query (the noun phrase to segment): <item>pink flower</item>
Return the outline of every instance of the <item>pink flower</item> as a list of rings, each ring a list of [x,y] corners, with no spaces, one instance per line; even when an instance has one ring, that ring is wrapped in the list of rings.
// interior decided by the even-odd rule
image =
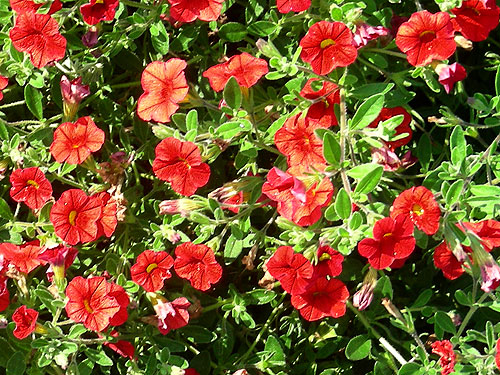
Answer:
[[[382,26],[372,26],[367,24],[363,22],[362,24],[357,25],[356,30],[354,34],[354,44],[357,49],[361,48],[366,46],[370,41],[375,40],[380,37],[389,35],[390,30]]]
[[[401,159],[396,155],[396,153],[386,146],[381,147],[383,148],[372,148],[371,153],[373,162],[379,164],[383,166],[384,171],[396,171],[400,169],[404,169],[408,168],[416,163],[419,160],[411,154],[411,151],[406,152]]]
[[[63,101],[63,107],[65,119],[71,122],[75,116],[78,109],[79,103],[86,97],[90,94],[89,85],[82,85],[82,79],[83,78],[79,77],[70,81],[64,74],[61,78],[60,84]]]
[[[500,268],[494,259],[490,256],[491,259],[480,266],[482,280],[481,289],[485,292],[490,292],[496,289],[500,284]]]
[[[467,74],[465,68],[461,65],[457,63],[454,63],[450,65],[440,64],[434,69],[439,76],[439,81],[444,87],[445,91],[449,94],[452,89],[453,89],[455,82],[461,81],[466,78]]]

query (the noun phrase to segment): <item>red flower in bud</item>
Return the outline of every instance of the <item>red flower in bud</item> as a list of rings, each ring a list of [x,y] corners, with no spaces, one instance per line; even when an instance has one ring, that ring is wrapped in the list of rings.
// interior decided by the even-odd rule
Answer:
[[[222,268],[215,258],[215,255],[212,249],[205,245],[201,244],[194,244],[189,242],[176,246],[175,253],[176,258],[174,262],[174,267],[175,271],[179,277],[189,280],[192,286],[196,289],[204,291],[208,290],[211,286],[219,281],[222,275]]]
[[[439,81],[443,86],[447,94],[449,94],[453,88],[455,83],[462,80],[466,78],[467,74],[466,70],[463,66],[457,63],[454,63],[450,65],[441,64],[437,66],[435,70],[439,76]]]
[[[336,22],[320,21],[311,26],[307,33],[300,42],[302,49],[301,55],[302,60],[311,64],[314,73],[324,75],[329,73],[338,67],[344,67],[353,63],[357,57],[357,50],[354,45],[353,34],[345,24],[341,22]]]
[[[307,109],[306,117],[309,121],[309,123],[317,123],[317,126],[323,128],[327,128],[338,124],[334,111],[335,105],[340,103],[340,96],[337,84],[327,81],[323,81],[321,88],[317,91],[314,90],[312,86],[313,82],[319,82],[319,79],[314,78],[307,81],[300,94],[304,98],[312,101],[312,105]]]
[[[294,252],[293,248],[289,246],[280,246],[276,251],[269,259],[266,264],[267,269],[270,274],[281,283],[282,288],[288,293],[293,295],[305,292],[307,285],[308,285],[313,274],[313,266],[302,254]]]
[[[456,362],[456,356],[453,350],[453,346],[449,340],[444,340],[440,341],[436,341],[431,344],[432,349],[432,353],[440,355],[440,364],[442,368],[441,375],[448,375],[454,371],[454,366]]]
[[[17,169],[12,172],[10,179],[12,186],[10,190],[10,196],[17,202],[24,202],[29,207],[34,210],[41,209],[52,196],[52,188],[51,184],[45,176],[43,172],[37,167],[29,167],[31,168]]]
[[[8,84],[8,78],[4,76],[0,75],[0,100],[4,99],[3,98],[3,95],[2,90],[6,88]]]
[[[397,148],[409,143],[412,137],[412,131],[409,125],[410,125],[412,118],[410,114],[402,107],[396,107],[392,108],[383,108],[378,116],[369,126],[371,128],[376,128],[383,122],[391,118],[396,116],[403,115],[403,120],[400,125],[395,128],[395,132],[394,137],[403,134],[408,134],[403,138],[399,139],[395,141],[386,142],[387,146],[393,151]]]
[[[64,102],[71,104],[78,104],[86,97],[90,94],[89,85],[82,85],[82,77],[79,77],[70,81],[64,74],[60,81],[60,85],[62,97]]]
[[[28,308],[24,305],[15,310],[12,316],[12,320],[16,323],[16,327],[13,332],[14,336],[19,339],[23,339],[30,335],[35,329],[37,320],[39,313],[35,310]]]
[[[456,31],[460,32],[464,37],[474,42],[484,41],[488,36],[489,32],[496,28],[499,23],[500,8],[496,4],[495,0],[466,0],[462,2],[461,7],[451,9],[451,11],[456,17],[451,20]]]
[[[202,21],[215,21],[220,16],[224,0],[199,0],[195,1],[185,0],[168,0],[171,6],[170,9],[170,16],[176,21],[187,23],[192,22],[198,19]]]
[[[184,297],[180,297],[171,302],[164,299],[159,299],[157,303],[153,306],[158,318],[158,328],[161,334],[165,335],[173,329],[177,329],[186,326],[189,321],[189,312],[187,310],[191,303]]]
[[[59,272],[56,276],[56,280],[58,278],[62,279],[65,275],[65,270],[71,266],[76,258],[78,251],[76,248],[70,247],[66,247],[62,245],[59,245],[53,248],[47,249],[38,256],[38,258],[47,262],[50,263],[50,267],[46,271],[48,280],[52,282],[54,275]]]
[[[419,12],[413,13],[409,20],[401,25],[398,30],[396,37],[396,44],[401,51],[407,54],[407,58],[409,63],[414,66],[424,66],[432,62],[432,60],[444,60],[451,56],[456,50],[456,45],[454,39],[454,30],[448,13],[440,12],[433,14],[425,10]]]
[[[363,22],[363,23],[357,25],[356,30],[353,36],[354,42],[355,47],[359,49],[360,48],[365,47],[368,43],[381,37],[386,36],[390,34],[390,30],[382,26],[372,26],[367,24]]]
[[[131,279],[139,285],[149,292],[156,292],[162,288],[165,280],[171,277],[170,268],[173,266],[174,262],[173,258],[167,253],[163,251],[156,252],[151,250],[146,250],[138,256],[135,264],[131,268]]]
[[[9,243],[0,243],[0,254],[3,255],[4,259],[15,266],[18,270],[20,272],[27,274],[29,273],[39,266],[47,263],[38,257],[42,251],[39,240],[34,240],[19,246]]]
[[[433,259],[435,267],[442,270],[443,274],[447,279],[452,280],[456,279],[461,276],[464,272],[463,263],[457,260],[457,259],[451,250],[447,246],[446,242],[442,242],[434,251]]]
[[[119,0],[90,0],[90,3],[85,4],[80,7],[80,11],[83,17],[84,22],[90,25],[95,25],[101,21],[110,21],[114,19],[116,10],[119,4]]]

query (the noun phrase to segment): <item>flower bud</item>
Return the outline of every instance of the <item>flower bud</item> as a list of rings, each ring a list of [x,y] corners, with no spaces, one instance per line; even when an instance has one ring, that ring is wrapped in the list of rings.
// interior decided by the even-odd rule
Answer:
[[[72,121],[76,114],[78,110],[79,103],[86,97],[90,94],[89,86],[81,84],[83,78],[79,77],[71,81],[64,75],[61,78],[60,84],[63,101],[64,121]]]

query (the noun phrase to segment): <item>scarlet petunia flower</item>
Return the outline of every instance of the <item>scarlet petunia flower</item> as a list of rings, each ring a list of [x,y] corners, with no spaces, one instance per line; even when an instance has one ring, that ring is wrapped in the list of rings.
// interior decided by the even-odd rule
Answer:
[[[52,188],[51,184],[45,176],[43,172],[37,167],[29,167],[31,168],[17,169],[13,171],[10,177],[10,181],[12,186],[10,190],[10,196],[17,202],[24,202],[29,207],[34,210],[41,209],[52,196]]]
[[[65,276],[66,269],[70,267],[73,263],[78,253],[78,249],[71,247],[67,247],[61,244],[55,247],[47,249],[40,254],[37,258],[49,263],[50,265],[46,272],[48,280],[52,282],[54,278],[58,281],[62,280]]]
[[[496,28],[499,22],[500,9],[494,0],[466,0],[462,2],[461,7],[451,9],[451,11],[456,17],[452,19],[453,27],[466,38],[472,41],[477,42],[485,40],[488,36],[489,32]]]
[[[101,216],[97,222],[98,228],[98,232],[97,237],[104,235],[107,237],[111,237],[115,230],[117,225],[117,208],[116,201],[112,199],[110,194],[106,192],[102,192],[100,193],[94,194],[90,197],[96,198],[100,200],[102,209],[101,212]]]
[[[36,322],[39,314],[36,310],[28,308],[24,305],[22,305],[13,312],[12,316],[12,320],[17,324],[12,334],[19,339],[23,339],[30,335],[34,331],[36,326]]]
[[[31,12],[27,12],[17,15],[15,26],[11,29],[9,34],[13,45],[19,52],[27,52],[33,65],[37,68],[41,68],[52,62],[60,60],[64,57],[66,48],[66,40],[59,32],[59,23],[49,15]]]
[[[218,92],[223,90],[228,80],[232,77],[234,77],[240,86],[248,88],[256,84],[259,79],[264,75],[268,73],[268,63],[245,52],[239,55],[232,56],[229,60],[224,63],[213,66],[203,72],[202,76],[208,79],[212,89]]]
[[[4,99],[3,98],[3,95],[2,90],[6,88],[8,84],[8,78],[4,76],[0,75],[0,100]]]
[[[465,227],[475,233],[480,239],[482,245],[486,251],[491,252],[495,248],[500,246],[500,222],[495,220],[486,220],[478,222],[472,223],[465,222],[463,223]]]
[[[380,148],[371,148],[371,154],[373,162],[379,164],[383,166],[384,171],[397,171],[401,169],[406,169],[415,164],[419,160],[411,154],[411,150],[406,152],[401,159],[397,155],[390,147],[385,145]]]
[[[123,324],[127,321],[128,317],[128,313],[127,308],[130,303],[130,300],[127,293],[122,286],[112,282],[107,282],[107,293],[109,297],[114,298],[117,302],[119,304],[120,308],[116,314],[110,318],[109,324],[112,326],[119,326]]]
[[[10,0],[10,5],[13,10],[18,13],[35,12],[45,4],[40,3],[36,3],[30,0]],[[51,5],[47,14],[51,15],[63,8],[60,0],[54,0]]]
[[[310,7],[311,3],[311,0],[278,0],[276,1],[277,5],[277,8],[280,13],[297,12],[301,12],[306,10]]]
[[[456,50],[456,45],[454,39],[454,30],[448,13],[440,12],[433,14],[425,10],[419,12],[413,13],[409,20],[401,25],[398,30],[396,37],[396,44],[401,51],[407,54],[407,58],[409,63],[414,66],[424,66],[431,63],[434,60],[444,60],[451,56]]]
[[[462,80],[466,78],[467,74],[465,68],[461,65],[457,63],[450,64],[452,65],[440,64],[434,69],[439,76],[438,80],[443,86],[448,95],[453,88],[455,83]]]
[[[222,268],[215,258],[215,254],[211,248],[202,244],[195,244],[188,242],[177,246],[175,250],[175,256],[174,267],[175,271],[179,277],[189,280],[192,286],[196,289],[204,291],[208,290],[211,286],[219,281],[222,275]]]
[[[165,280],[171,277],[170,268],[173,266],[174,262],[173,258],[167,253],[163,251],[156,252],[151,250],[146,250],[138,256],[135,264],[131,268],[130,272],[132,281],[143,287],[148,292],[156,292],[162,288]]]
[[[274,140],[276,146],[280,152],[287,156],[287,162],[290,167],[299,167],[303,168],[312,167],[318,170],[323,170],[326,166],[326,162],[323,156],[323,144],[313,131],[318,128],[320,124],[316,122],[312,122],[298,114],[287,119],[281,128],[275,133]]]
[[[454,371],[454,366],[456,362],[456,356],[453,350],[453,346],[449,340],[444,340],[440,341],[436,341],[431,344],[432,349],[432,353],[440,355],[440,364],[442,368],[441,375],[448,375]]]
[[[500,370],[500,339],[498,339],[496,343],[495,358],[495,363],[498,369]]]
[[[266,264],[266,268],[271,275],[280,282],[283,289],[292,295],[304,293],[308,284],[313,274],[313,266],[302,254],[294,252],[293,248],[289,246],[280,246],[269,259]]]
[[[192,304],[184,297],[176,298],[174,301],[170,302],[158,295],[153,298],[153,306],[158,318],[158,328],[161,334],[165,335],[173,329],[177,329],[186,326],[189,321],[189,316],[188,307]]]
[[[29,273],[39,266],[46,264],[46,261],[39,259],[39,255],[44,250],[40,246],[39,240],[34,240],[21,245],[16,245],[9,243],[0,243],[0,254],[3,255],[4,259],[15,266],[20,272],[27,274]]]
[[[342,263],[344,259],[343,255],[327,245],[322,245],[318,247],[317,254],[318,263],[313,266],[314,275],[318,277],[327,277],[325,276],[334,277],[340,275],[342,271]]]
[[[307,33],[300,42],[302,49],[301,55],[302,60],[311,64],[314,73],[324,75],[329,73],[338,67],[344,67],[353,63],[357,57],[357,50],[354,45],[353,34],[347,26],[341,22],[335,22],[321,21],[311,26]]]
[[[7,277],[1,276],[0,277],[0,312],[1,312],[7,309],[10,303],[10,295],[9,291],[7,287]]]
[[[82,79],[83,78],[79,77],[70,81],[64,74],[60,81],[60,85],[63,102],[63,107],[64,115],[65,119],[71,121],[76,114],[78,110],[79,104],[82,100],[90,94],[89,85],[82,85]]]
[[[202,21],[215,21],[220,16],[224,0],[199,0],[195,1],[187,0],[168,0],[171,6],[170,9],[170,16],[176,21],[187,23],[192,22],[198,19]]]
[[[337,318],[343,316],[346,311],[346,301],[349,296],[348,288],[339,280],[335,279],[317,278],[309,284],[305,292],[297,295],[292,295],[291,302],[294,307],[299,310],[302,317],[309,321],[315,321],[325,317],[330,317]]]
[[[86,279],[79,276],[70,281],[66,289],[66,294],[68,301],[65,308],[69,318],[76,322],[82,322],[86,328],[100,332],[108,327],[112,318],[120,311],[121,307],[120,303],[113,297],[109,296],[109,286],[104,277],[93,277]]]
[[[381,270],[390,266],[395,259],[402,259],[407,257],[413,252],[416,241],[413,235],[413,225],[408,216],[400,215],[394,219],[391,217],[381,219],[376,222],[373,229],[373,238],[364,238],[358,245],[359,254],[369,259],[367,260],[373,268]]]
[[[119,340],[115,342],[104,342],[103,345],[111,349],[123,357],[128,358],[131,360],[134,359],[135,353],[135,348],[129,341],[123,340]],[[119,333],[114,329],[110,334],[112,337],[117,338],[119,337]]]
[[[314,78],[307,81],[303,89],[301,90],[300,95],[306,99],[311,100],[313,104],[307,109],[306,117],[310,123],[317,123],[320,128],[327,128],[338,124],[334,111],[335,105],[340,103],[340,96],[337,84],[327,81],[323,81],[321,88],[316,92],[312,87],[312,83],[319,80]]]
[[[83,17],[84,22],[90,25],[95,25],[101,21],[110,21],[114,19],[116,10],[119,4],[119,0],[90,0],[90,3],[85,4],[80,7],[80,11]]]
[[[50,220],[53,224],[56,235],[71,245],[75,245],[81,242],[83,243],[95,240],[98,233],[98,225],[97,223],[101,216],[102,209],[100,199],[93,197],[88,197],[81,189],[71,189],[64,192],[52,207],[50,214]]]
[[[80,164],[86,160],[92,153],[98,151],[103,145],[105,137],[105,132],[98,128],[90,117],[86,116],[78,119],[75,123],[67,122],[63,123],[55,130],[53,142],[50,147],[50,151],[55,160],[60,163],[65,162],[69,164]]]
[[[156,156],[153,162],[153,170],[156,176],[160,179],[171,183],[173,190],[180,194],[187,196],[193,195],[198,188],[203,186],[208,182],[210,175],[210,168],[208,164],[202,162],[200,151],[194,143],[190,142],[184,142],[172,137],[165,138],[156,146],[155,151]]]
[[[418,229],[429,235],[435,234],[439,228],[439,223],[441,212],[439,206],[430,190],[422,186],[413,187],[404,191],[394,200],[390,214],[391,218],[395,218],[399,215],[402,214],[409,217]]]
[[[443,274],[447,279],[452,280],[456,279],[462,275],[465,272],[462,266],[464,264],[458,260],[449,248],[446,243],[447,242],[442,242],[434,251],[433,259],[435,267],[442,270]]]
[[[187,65],[183,59],[173,58],[166,62],[158,61],[154,61],[147,65],[142,74],[141,79],[141,85],[144,91],[138,100],[137,107],[137,115],[144,121],[156,121],[162,123],[170,122],[171,115],[175,113],[179,107],[178,103],[185,99],[189,90],[185,76],[184,71]]]
[[[369,43],[381,37],[386,36],[390,34],[390,30],[382,26],[372,26],[368,24],[363,22],[363,23],[357,25],[355,32],[353,36],[354,42],[355,47],[359,49],[360,48],[365,47]]]
[[[391,118],[399,115],[403,115],[403,120],[400,125],[395,128],[395,132],[394,137],[405,133],[408,135],[403,138],[399,139],[395,141],[386,142],[389,148],[393,151],[397,148],[409,143],[412,137],[412,131],[409,125],[413,119],[406,109],[402,107],[395,107],[393,108],[383,108],[380,113],[377,117],[369,126],[371,128],[376,128],[380,123],[385,121]]]

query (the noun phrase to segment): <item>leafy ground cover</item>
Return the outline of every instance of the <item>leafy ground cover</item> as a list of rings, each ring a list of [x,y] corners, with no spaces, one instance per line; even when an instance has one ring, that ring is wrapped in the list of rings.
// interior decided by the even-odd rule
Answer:
[[[499,146],[500,78],[499,8],[493,0],[414,1],[234,0],[163,1],[101,0],[60,1],[0,0],[0,108],[0,366],[6,374],[321,374],[495,374],[500,369],[500,318],[498,248],[500,244],[500,162]]]

